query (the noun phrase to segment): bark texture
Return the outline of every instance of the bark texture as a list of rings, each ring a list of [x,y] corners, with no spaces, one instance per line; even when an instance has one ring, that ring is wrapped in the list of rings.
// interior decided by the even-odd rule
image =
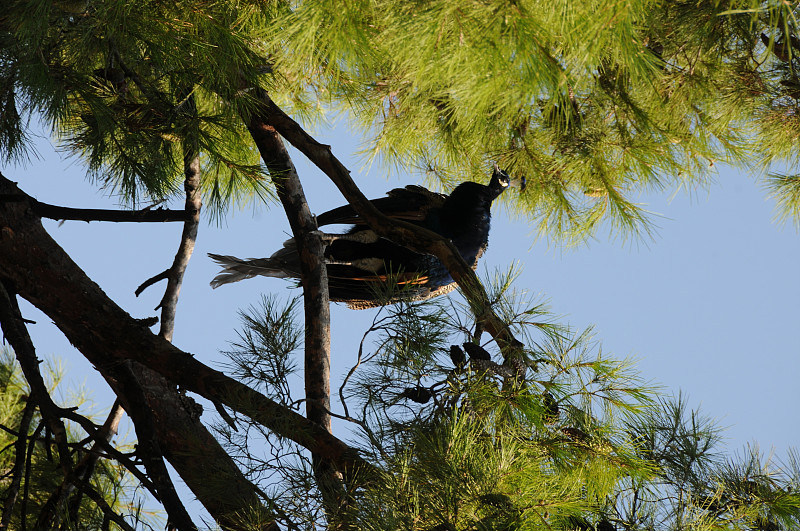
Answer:
[[[304,360],[304,376],[306,396],[306,414],[308,419],[332,434],[330,391],[330,305],[327,274],[323,253],[323,246],[315,219],[310,210],[299,177],[281,138],[274,127],[254,115],[248,124],[248,128],[275,183],[278,195],[291,226],[300,257],[301,273],[301,283],[303,287],[305,327]],[[317,453],[313,453],[312,460],[317,485],[322,495],[329,523],[334,524],[345,503],[342,475],[335,462]]]

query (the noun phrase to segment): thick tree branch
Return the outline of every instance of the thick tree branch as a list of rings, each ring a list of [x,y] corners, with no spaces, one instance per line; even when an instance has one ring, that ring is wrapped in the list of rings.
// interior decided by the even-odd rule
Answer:
[[[324,248],[317,232],[318,227],[307,202],[299,177],[281,138],[272,126],[260,121],[257,116],[252,116],[248,128],[269,171],[290,224],[300,257],[301,281],[303,288],[305,324],[305,368],[306,412],[308,419],[320,425],[328,432],[332,432],[330,409],[330,306],[327,274],[323,254]],[[341,475],[332,462],[315,453],[312,460],[318,487],[323,496],[329,521],[335,520],[335,514],[343,508],[343,486],[341,482]]]
[[[493,312],[488,296],[476,274],[459,253],[453,244],[434,232],[401,220],[392,220],[377,210],[363,194],[351,178],[349,170],[333,155],[329,146],[321,144],[303,130],[301,126],[279,108],[263,89],[254,91],[261,104],[257,117],[265,123],[272,125],[281,135],[325,173],[337,187],[345,198],[374,230],[380,235],[416,251],[434,255],[445,265],[471,304],[478,320],[482,322],[486,330],[491,333],[507,358],[517,356],[516,352],[523,344],[513,336],[508,326]]]
[[[145,209],[133,211],[98,209],[85,209],[57,206],[33,200],[32,208],[40,217],[57,220],[70,220],[90,222],[94,221],[117,222],[187,222],[191,217],[185,210],[153,209]],[[0,194],[0,202],[13,202],[30,200],[29,196],[21,196],[14,194]]]
[[[156,335],[120,308],[85,274],[44,230],[37,216],[24,204],[0,204],[0,274],[13,280],[20,295],[47,314],[84,356],[104,374],[125,358],[135,360],[188,390],[222,403],[296,443],[335,462],[344,471],[368,470],[371,466],[358,456],[357,451],[290,409],[283,407],[250,388],[199,362],[193,357]],[[10,181],[0,175],[0,193],[24,193]]]
[[[173,526],[180,531],[194,531],[198,528],[193,522],[175,489],[163,459],[159,441],[159,436],[154,418],[164,413],[151,411],[151,401],[140,382],[141,367],[137,368],[131,360],[118,365],[114,371],[116,386],[127,400],[125,406],[134,422],[137,439],[137,455],[141,458],[150,479],[158,492],[160,500],[168,515],[168,526]],[[193,455],[192,446],[197,443],[188,436],[185,449],[186,455]],[[203,457],[214,458],[210,455]]]

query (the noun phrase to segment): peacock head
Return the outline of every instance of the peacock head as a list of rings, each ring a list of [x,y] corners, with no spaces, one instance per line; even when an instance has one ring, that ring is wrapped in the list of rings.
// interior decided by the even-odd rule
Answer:
[[[501,170],[495,162],[494,169],[490,182],[488,186],[493,193],[493,198],[498,196],[511,185],[511,178],[505,170]]]

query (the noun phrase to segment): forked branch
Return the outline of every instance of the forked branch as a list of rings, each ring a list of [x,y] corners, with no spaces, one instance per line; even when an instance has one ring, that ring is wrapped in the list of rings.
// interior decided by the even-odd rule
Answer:
[[[371,466],[361,458],[356,450],[330,434],[325,429],[241,383],[199,362],[196,358],[157,336],[114,303],[69,257],[42,227],[39,218],[24,204],[0,204],[0,275],[13,280],[19,294],[47,314],[82,354],[102,372],[107,372],[126,359],[135,360],[184,388],[244,414],[276,433],[336,463],[347,474],[370,470]],[[22,190],[0,175],[0,193],[22,194]]]

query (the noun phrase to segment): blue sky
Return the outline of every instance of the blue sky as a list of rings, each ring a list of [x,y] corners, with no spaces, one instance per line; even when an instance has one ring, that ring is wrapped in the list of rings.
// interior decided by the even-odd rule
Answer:
[[[524,268],[516,286],[546,300],[559,319],[579,329],[592,325],[605,353],[621,358],[633,356],[641,376],[670,394],[685,393],[690,404],[728,428],[723,434],[732,453],[753,442],[780,455],[800,441],[800,428],[796,408],[800,400],[800,307],[800,235],[793,227],[774,224],[774,207],[753,177],[723,168],[708,190],[642,196],[639,200],[653,213],[658,232],[652,240],[625,242],[602,235],[577,249],[565,250],[536,239],[522,220],[512,219],[504,207],[495,208],[489,250],[482,262],[490,271],[517,262]],[[216,368],[225,361],[220,353],[235,336],[238,310],[257,303],[263,292],[291,296],[290,283],[276,279],[257,278],[212,290],[208,283],[218,269],[205,254],[211,252],[247,257],[269,256],[287,238],[288,225],[279,207],[233,211],[222,226],[207,223],[201,227],[197,247],[183,284],[174,339],[176,345]],[[170,266],[180,237],[181,224],[115,224],[44,221],[48,230],[82,268],[121,306],[137,318],[152,316],[164,289],[161,282],[137,298],[132,294],[139,283]],[[23,167],[0,166],[3,173],[40,201],[75,207],[115,207],[117,203],[84,178],[84,170],[78,161],[62,159],[43,138],[40,144],[41,159]],[[38,321],[30,329],[40,357],[52,359],[66,355],[67,384],[84,384],[101,406],[110,405],[110,393],[89,364],[70,347],[50,321],[26,304],[25,317]],[[368,197],[379,197],[388,189],[416,182],[413,177],[384,179],[377,168],[361,175],[356,142],[344,125],[315,133],[317,140],[332,145],[335,153],[348,166]],[[374,311],[354,311],[334,304],[332,330],[334,388],[354,359],[359,341]],[[293,156],[314,213],[319,213],[344,203],[327,179],[294,151]]]

